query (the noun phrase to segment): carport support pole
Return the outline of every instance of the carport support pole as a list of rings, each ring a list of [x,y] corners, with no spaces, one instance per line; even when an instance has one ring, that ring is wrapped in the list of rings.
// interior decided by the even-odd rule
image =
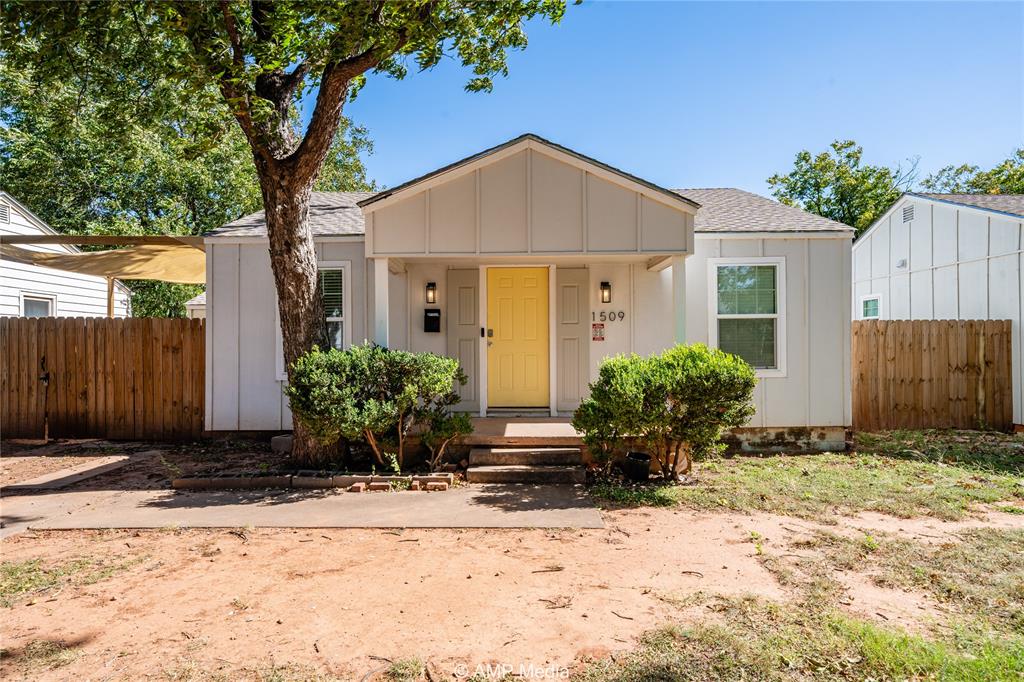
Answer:
[[[107,285],[107,318],[114,318],[114,279],[110,277],[106,277]]]
[[[672,304],[674,328],[674,341],[678,344],[686,343],[685,298],[685,256],[678,255],[671,258],[672,281]]]

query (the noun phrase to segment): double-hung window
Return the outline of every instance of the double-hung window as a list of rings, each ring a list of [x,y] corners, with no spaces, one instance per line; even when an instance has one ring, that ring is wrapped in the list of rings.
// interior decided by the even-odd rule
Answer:
[[[319,274],[328,340],[331,347],[341,350],[345,349],[345,332],[344,297],[345,293],[344,278],[344,270],[340,268],[320,269]]]
[[[749,258],[745,259],[709,259],[710,326],[709,335],[712,345],[742,358],[757,370],[759,376],[785,376],[785,321],[784,306],[785,258]]]
[[[343,350],[351,345],[350,319],[351,315],[349,261],[327,261],[318,263],[318,274],[324,312],[328,343],[330,347]],[[278,379],[284,381],[287,377],[283,357],[283,346],[280,329],[280,319],[275,308],[277,371]]]

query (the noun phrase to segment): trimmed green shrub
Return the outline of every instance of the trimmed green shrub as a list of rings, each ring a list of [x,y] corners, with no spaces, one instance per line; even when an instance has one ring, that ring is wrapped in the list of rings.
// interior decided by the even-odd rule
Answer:
[[[743,425],[754,412],[751,399],[756,380],[754,370],[739,357],[699,344],[675,346],[658,355],[642,357],[636,355],[612,357],[601,364],[597,381],[590,385],[590,395],[574,413],[573,425],[596,456],[606,458],[621,450],[628,441],[636,440],[646,447],[665,477],[674,480],[691,471],[693,458],[711,454],[721,449],[721,434],[724,429]]]
[[[409,431],[415,424],[426,425],[460,401],[455,386],[465,384],[466,380],[457,360],[428,353],[414,353],[368,344],[342,351],[314,349],[297,360],[292,367],[292,380],[286,390],[293,411],[314,437],[326,444],[331,444],[342,438],[367,442],[381,466],[391,466],[392,454],[399,468],[404,464],[404,446]]]

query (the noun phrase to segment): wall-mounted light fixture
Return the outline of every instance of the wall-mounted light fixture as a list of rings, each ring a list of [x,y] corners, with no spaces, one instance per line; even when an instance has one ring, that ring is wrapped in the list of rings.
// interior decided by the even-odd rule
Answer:
[[[603,280],[600,284],[600,299],[602,303],[611,303],[611,283]]]
[[[425,290],[426,304],[436,304],[437,300],[437,286],[435,282],[427,282]]]

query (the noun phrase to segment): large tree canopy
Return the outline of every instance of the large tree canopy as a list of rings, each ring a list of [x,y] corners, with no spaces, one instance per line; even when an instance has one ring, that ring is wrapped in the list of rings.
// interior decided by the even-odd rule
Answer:
[[[144,116],[112,117],[105,94],[94,82],[41,80],[32,68],[13,68],[5,61],[0,67],[0,160],[3,164],[2,186],[58,231],[75,234],[199,234],[260,208],[260,187],[247,142],[224,108],[197,112],[188,111],[189,101],[172,88],[161,86],[161,110]],[[366,132],[343,121],[316,189],[359,191],[373,189],[359,155],[371,149]],[[185,302],[202,290],[201,286],[148,281],[127,282],[132,291],[132,311],[135,316],[183,316]],[[143,99],[146,93],[136,92],[135,101]]]
[[[364,84],[366,72],[375,71],[402,78],[410,65],[425,70],[449,55],[473,71],[466,87],[471,90],[490,90],[493,76],[506,74],[506,52],[527,45],[523,21],[539,16],[558,22],[565,12],[564,0],[495,0],[466,3],[458,0],[342,1],[197,0],[189,3],[147,0],[65,3],[8,0],[4,6],[0,41],[13,67],[32,66],[41,80],[86,80],[104,91],[104,110],[112,118],[159,116],[163,96],[187,98],[200,120],[188,122],[199,133],[205,132],[205,111],[227,111],[235,119],[251,150],[266,215],[271,263],[277,291],[285,360],[288,367],[325,336],[314,245],[308,225],[309,195],[333,144],[345,102]],[[296,457],[312,463],[322,455],[300,422],[294,420]],[[294,110],[304,93],[316,90],[315,105],[304,130],[295,123]]]
[[[773,195],[782,202],[854,227],[859,233],[868,227],[905,191],[912,185],[916,175],[916,161],[907,169],[862,164],[863,149],[853,141],[835,140],[827,151],[816,154],[803,150],[796,155],[793,169],[787,174],[777,174],[767,179]]]
[[[1005,160],[988,170],[981,170],[979,166],[966,164],[947,166],[925,178],[921,184],[924,189],[933,192],[957,193],[1012,194],[1024,194],[1024,146],[1017,149]]]

